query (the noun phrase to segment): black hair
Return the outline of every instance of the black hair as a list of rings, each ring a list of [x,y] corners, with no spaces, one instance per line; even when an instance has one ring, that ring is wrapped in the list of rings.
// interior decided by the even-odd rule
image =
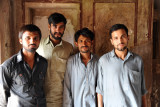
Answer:
[[[55,25],[61,22],[62,22],[66,25],[67,22],[66,19],[62,14],[58,13],[54,13],[50,15],[48,19],[48,24],[51,25],[51,24]]]
[[[110,29],[109,34],[112,39],[112,32],[113,32],[120,29],[126,30],[125,31],[128,37],[128,28],[123,24],[117,24],[113,25]]]
[[[22,38],[23,33],[27,31],[32,32],[38,32],[38,33],[40,37],[41,40],[41,35],[42,37],[41,32],[39,28],[40,27],[35,26],[37,25],[32,24],[28,24],[26,25],[22,26],[19,32],[19,39],[23,39]]]
[[[89,37],[91,40],[91,42],[94,38],[94,33],[90,30],[87,28],[82,28],[82,29],[77,31],[75,34],[75,42],[77,42],[80,35],[82,35],[86,37]]]

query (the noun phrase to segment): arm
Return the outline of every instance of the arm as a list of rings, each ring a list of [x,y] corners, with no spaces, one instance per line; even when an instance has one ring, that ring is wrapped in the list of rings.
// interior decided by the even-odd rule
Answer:
[[[97,93],[97,97],[98,107],[103,107],[103,96],[102,95]]]
[[[7,102],[9,95],[9,84],[7,83],[11,83],[9,81],[9,76],[7,72],[8,72],[6,68],[1,66],[0,67],[0,106],[5,107],[7,106]]]
[[[97,101],[98,107],[103,107],[103,95],[102,97],[103,93],[103,77],[102,68],[100,62],[98,64],[98,72],[97,85],[96,89],[97,95]]]
[[[64,80],[64,84],[63,97],[63,107],[72,107],[72,102],[71,89],[71,81],[70,80],[71,78],[69,74],[69,70],[70,68],[68,62],[67,64],[67,68],[65,74]],[[71,64],[70,63],[70,65],[71,65]]]
[[[147,107],[146,100],[146,95],[143,95],[142,98],[142,107]]]

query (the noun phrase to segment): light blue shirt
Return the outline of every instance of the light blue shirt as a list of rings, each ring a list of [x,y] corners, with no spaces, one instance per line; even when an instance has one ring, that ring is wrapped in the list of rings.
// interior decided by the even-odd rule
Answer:
[[[141,57],[129,51],[128,51],[127,55],[124,60],[121,59],[116,56],[114,50],[112,50],[112,51],[104,55],[99,59],[98,76],[96,92],[102,95],[103,97],[103,99],[104,107],[141,107],[141,102],[142,95],[143,95],[148,92],[147,91],[145,87],[144,73],[143,62]]]
[[[72,56],[68,59],[66,73],[65,72],[64,85],[63,102],[63,107],[96,107],[96,92],[97,74],[98,66],[97,68],[98,59],[99,58],[92,54],[91,53],[91,58],[89,62],[88,61],[87,66],[82,62],[80,53],[79,53]]]

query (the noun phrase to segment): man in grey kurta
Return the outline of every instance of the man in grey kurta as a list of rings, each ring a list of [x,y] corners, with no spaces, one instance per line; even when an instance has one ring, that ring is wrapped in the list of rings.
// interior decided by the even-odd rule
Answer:
[[[111,42],[114,47],[112,51],[108,53],[103,55],[99,60],[98,73],[98,79],[96,91],[98,94],[98,107],[102,107],[104,104],[104,107],[141,107],[141,106],[145,107],[145,99],[144,95],[145,95],[147,91],[145,87],[144,73],[143,62],[141,57],[136,54],[131,52],[127,49],[128,39],[128,29],[122,24],[115,24],[117,25],[113,25],[110,31],[111,38]]]
[[[94,35],[92,31],[91,32],[88,28],[84,28],[76,32],[75,37],[75,43],[77,47],[78,47],[80,52],[72,56],[68,59],[66,72],[65,74],[64,83],[63,102],[63,107],[96,107],[96,88],[97,72],[98,68],[97,67],[97,63],[98,57],[91,53],[91,48],[93,44]]]

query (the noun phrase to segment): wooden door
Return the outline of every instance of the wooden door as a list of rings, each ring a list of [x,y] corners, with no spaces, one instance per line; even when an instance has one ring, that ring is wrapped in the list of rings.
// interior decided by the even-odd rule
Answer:
[[[74,38],[74,33],[81,28],[86,27],[90,29],[95,33],[94,52],[100,56],[112,50],[113,48],[110,42],[109,33],[109,29],[113,24],[120,23],[124,24],[128,27],[129,31],[129,49],[143,57],[144,62],[145,74],[146,86],[148,90],[147,99],[148,106],[150,106],[150,97],[152,90],[152,35],[152,16],[153,0],[24,0],[23,3],[25,7],[23,10],[25,14],[24,13],[25,18],[24,19],[26,24],[31,23],[38,25],[42,31],[43,37],[48,36],[49,32],[48,31],[48,25],[47,19],[50,14],[54,12],[58,12],[62,13],[66,17],[68,22],[66,28],[65,34],[64,35],[64,39],[69,42],[73,44]]]

